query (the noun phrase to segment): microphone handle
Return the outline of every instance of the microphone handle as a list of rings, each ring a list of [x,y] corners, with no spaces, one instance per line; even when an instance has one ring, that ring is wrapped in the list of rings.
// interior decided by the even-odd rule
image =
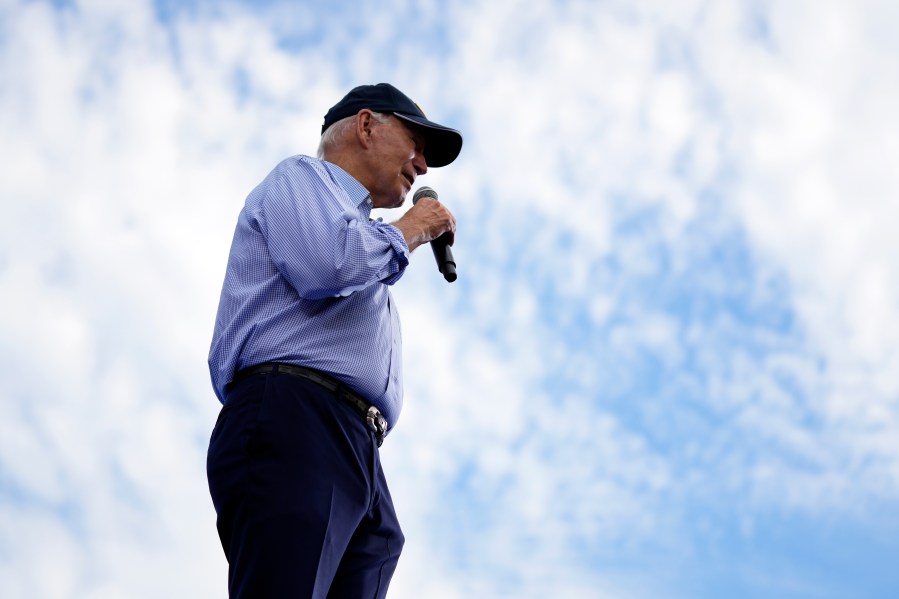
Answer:
[[[447,282],[453,282],[457,279],[456,266],[455,260],[447,239],[447,234],[444,234],[430,242],[439,270]]]

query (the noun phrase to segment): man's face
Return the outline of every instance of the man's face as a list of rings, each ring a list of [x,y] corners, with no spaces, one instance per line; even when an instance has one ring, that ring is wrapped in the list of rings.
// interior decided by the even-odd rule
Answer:
[[[371,183],[369,190],[372,196],[373,206],[377,208],[394,208],[402,205],[407,194],[412,187],[417,176],[427,172],[427,166],[424,156],[425,137],[420,128],[397,117],[390,117],[386,122],[375,124],[372,133],[374,163],[372,169]]]

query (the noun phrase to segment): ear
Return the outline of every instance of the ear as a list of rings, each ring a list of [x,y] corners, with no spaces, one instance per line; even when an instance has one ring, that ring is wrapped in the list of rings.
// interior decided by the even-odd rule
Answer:
[[[356,114],[355,121],[355,134],[358,142],[363,148],[368,149],[372,142],[372,130],[374,127],[374,118],[370,109],[362,109]]]

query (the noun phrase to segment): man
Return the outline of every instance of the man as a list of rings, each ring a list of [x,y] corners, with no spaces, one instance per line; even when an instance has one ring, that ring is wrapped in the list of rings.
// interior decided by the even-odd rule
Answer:
[[[454,161],[462,147],[460,132],[429,121],[417,104],[388,83],[354,88],[325,115],[318,157],[295,156],[280,163],[248,197],[236,226],[208,360],[213,386],[223,406],[210,440],[207,471],[220,539],[229,561],[229,595],[244,598],[384,598],[404,541],[379,460],[379,446],[398,419],[402,403],[401,338],[397,310],[388,287],[402,277],[413,249],[446,233],[453,242],[455,217],[434,198],[423,198],[392,225],[368,218],[372,208],[399,208],[419,175]]]

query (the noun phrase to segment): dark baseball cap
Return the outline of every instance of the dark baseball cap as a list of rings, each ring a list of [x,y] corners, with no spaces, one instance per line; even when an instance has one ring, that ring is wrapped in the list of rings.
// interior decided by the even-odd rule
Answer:
[[[324,118],[322,133],[333,124],[342,119],[356,114],[363,109],[392,114],[421,127],[426,137],[424,154],[428,167],[442,167],[454,161],[460,152],[463,141],[461,133],[453,129],[430,121],[418,105],[395,87],[385,82],[374,85],[363,85],[355,88],[329,110]]]

